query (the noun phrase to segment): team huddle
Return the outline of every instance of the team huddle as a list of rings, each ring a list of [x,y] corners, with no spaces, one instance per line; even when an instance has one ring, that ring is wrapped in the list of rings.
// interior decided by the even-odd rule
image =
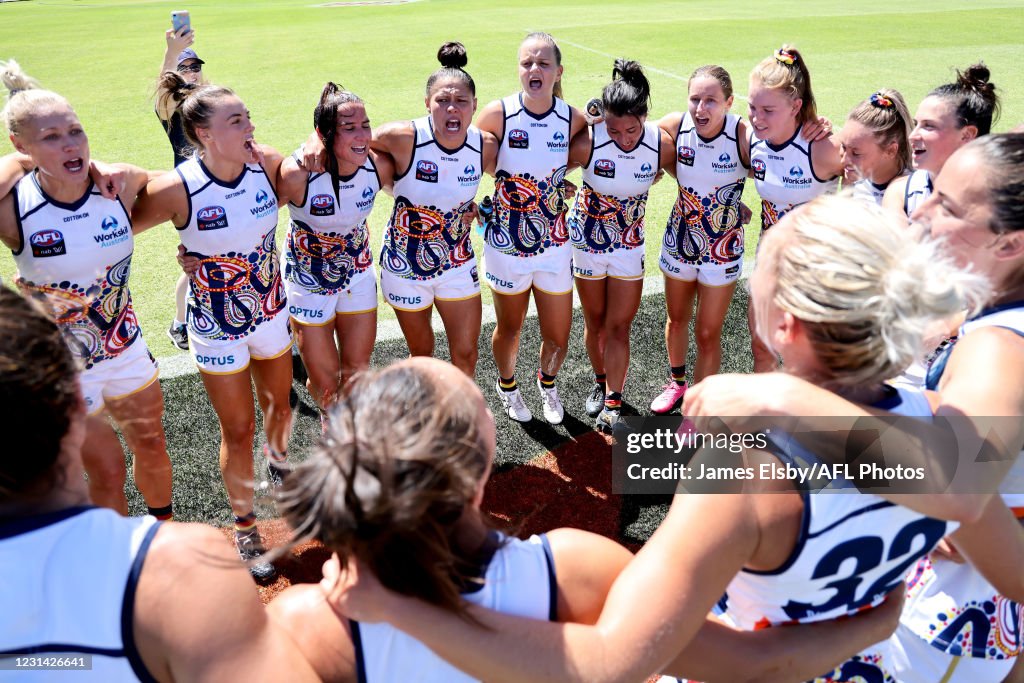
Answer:
[[[521,91],[479,109],[464,46],[445,42],[426,84],[424,117],[372,127],[361,97],[327,82],[313,111],[314,131],[289,157],[256,142],[249,111],[232,89],[206,83],[190,29],[169,30],[155,108],[174,149],[175,169],[166,173],[91,159],[84,127],[66,99],[35,84],[12,59],[0,71],[10,95],[2,116],[16,152],[0,159],[0,240],[15,254],[17,292],[0,291],[0,399],[4,413],[25,427],[20,451],[0,463],[1,600],[15,617],[0,621],[0,660],[52,653],[90,654],[94,680],[219,680],[642,681],[653,675],[698,681],[1020,681],[1024,628],[1024,392],[1024,132],[992,134],[999,101],[985,65],[974,64],[925,97],[913,118],[900,92],[882,88],[855,106],[837,133],[818,115],[805,55],[786,45],[755,65],[748,82],[748,121],[733,111],[733,80],[721,66],[701,66],[689,78],[687,109],[649,121],[650,86],[639,63],[616,59],[612,80],[582,112],[561,99],[562,54],[549,33],[530,33],[517,49]],[[482,317],[481,282],[492,288],[496,323],[490,344],[498,375],[485,380],[510,421],[533,420],[516,378],[520,337],[532,294],[542,336],[536,383],[548,424],[565,419],[557,378],[569,348],[574,288],[581,303],[594,388],[579,400],[602,432],[619,429],[630,358],[630,331],[644,292],[647,193],[669,175],[678,185],[657,264],[665,280],[667,383],[650,401],[651,413],[730,418],[735,431],[764,416],[855,416],[883,430],[899,415],[902,451],[924,468],[967,443],[984,442],[993,461],[984,486],[955,480],[941,493],[817,495],[790,480],[753,482],[743,495],[680,493],[657,531],[636,557],[611,539],[568,527],[522,540],[493,529],[480,509],[495,453],[496,426],[475,378]],[[135,234],[168,222],[180,237],[177,311],[169,335],[193,356],[221,427],[220,467],[234,518],[235,561],[216,530],[174,522],[158,371],[135,318],[129,285]],[[286,548],[266,549],[255,524],[254,482],[265,478],[297,544],[316,539],[333,552],[320,585],[292,586],[263,609],[249,579],[270,581]],[[749,177],[760,196],[761,233],[750,286],[751,375],[720,375],[722,326],[744,267],[745,185]],[[301,355],[324,432],[308,460],[289,462],[293,340]],[[836,462],[845,445],[768,437],[743,455],[747,463]],[[369,369],[377,332],[377,283],[400,325],[412,357],[382,369]],[[939,433],[930,417],[1018,417],[984,434]],[[379,254],[372,254],[367,222],[381,190],[395,197]],[[133,454],[133,477],[150,514],[127,516],[125,457],[113,421]],[[253,469],[256,405],[263,411],[265,477]],[[444,323],[451,363],[434,359],[433,309]],[[77,622],[50,618],[68,600],[81,600]],[[281,254],[275,237],[281,207],[291,217]],[[698,359],[686,384],[691,322]],[[494,192],[476,202],[485,174],[494,177]],[[484,238],[481,262],[472,245],[474,223]]]

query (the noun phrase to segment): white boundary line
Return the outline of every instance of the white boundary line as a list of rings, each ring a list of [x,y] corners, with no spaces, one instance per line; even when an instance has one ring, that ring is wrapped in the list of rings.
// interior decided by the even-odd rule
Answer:
[[[198,372],[190,353],[180,353],[175,355],[158,358],[161,379],[169,379]],[[379,320],[377,324],[377,341],[390,341],[403,339],[403,335],[397,320]],[[662,294],[664,290],[664,279],[659,269],[656,274],[644,277],[643,296]],[[482,325],[496,322],[493,304],[483,304]],[[443,323],[438,315],[432,315],[432,326],[435,333],[444,333]],[[753,259],[745,259],[741,280],[747,278],[753,265]],[[532,296],[527,316],[536,317],[536,309]],[[574,288],[574,308],[580,308],[580,300]]]

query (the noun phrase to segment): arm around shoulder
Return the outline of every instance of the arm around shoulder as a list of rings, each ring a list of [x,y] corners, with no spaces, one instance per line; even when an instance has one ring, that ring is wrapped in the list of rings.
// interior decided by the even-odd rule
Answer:
[[[0,157],[0,198],[10,193],[19,180],[34,169],[34,164],[30,156],[17,152]]]
[[[572,138],[569,153],[569,162],[567,168],[567,172],[579,168],[585,168],[590,160],[592,149],[592,128],[587,125],[580,134]]]
[[[475,125],[481,130],[490,133],[500,140],[503,132],[504,124],[504,111],[502,103],[499,99],[487,104],[481,111],[477,118]]]
[[[841,175],[843,166],[840,143],[834,135],[826,138],[811,142],[811,159],[815,174],[820,180],[827,181]]]
[[[587,117],[579,110],[575,107],[570,106],[571,116],[570,138],[573,138],[583,133],[583,131],[589,128]]]
[[[963,524],[950,537],[957,548],[985,578],[1003,595],[1018,603],[1024,603],[1024,528],[1021,520],[1017,519],[999,496],[994,496],[988,503],[978,521],[970,524]]]
[[[659,146],[659,158],[660,168],[667,172],[675,178],[676,169],[676,157],[675,142],[671,135],[663,129],[660,129]]]
[[[301,203],[306,191],[306,183],[310,175],[309,171],[302,167],[294,157],[289,156],[280,163],[277,175],[276,190],[281,204],[290,202],[296,204]]]
[[[184,225],[188,218],[188,202],[187,191],[183,181],[176,171],[170,171],[150,181],[140,189],[131,211],[133,232],[137,234],[163,222],[170,221],[176,226]]]

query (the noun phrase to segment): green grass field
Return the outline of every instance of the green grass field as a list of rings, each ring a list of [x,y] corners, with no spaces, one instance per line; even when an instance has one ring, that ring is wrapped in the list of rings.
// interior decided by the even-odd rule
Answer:
[[[168,169],[172,158],[168,142],[153,112],[152,93],[172,9],[189,9],[208,79],[234,88],[252,110],[257,139],[287,152],[295,148],[310,131],[312,111],[325,80],[336,80],[363,97],[374,124],[423,115],[423,82],[438,65],[434,56],[440,43],[456,38],[467,46],[480,105],[518,90],[515,56],[521,37],[529,30],[548,30],[562,43],[566,99],[580,107],[609,80],[613,57],[626,56],[645,64],[652,84],[654,117],[685,107],[685,79],[698,65],[720,63],[732,72],[738,96],[746,92],[746,77],[753,65],[785,41],[799,45],[810,65],[820,111],[840,126],[848,110],[880,87],[896,87],[913,109],[930,88],[951,79],[953,69],[984,58],[1004,99],[999,131],[1024,121],[1024,79],[1019,68],[1024,58],[1024,2],[956,2],[929,0],[838,2],[669,2],[661,1],[484,3],[467,0],[427,0],[392,6],[325,7],[292,0],[158,2],[153,0],[72,1],[0,3],[0,58],[15,57],[40,83],[69,97],[89,133],[94,158]],[[217,423],[195,375],[165,381],[168,436],[176,467],[176,508],[183,519],[227,521],[227,504],[215,465]],[[165,224],[138,238],[132,284],[136,307],[150,348],[162,358],[176,353],[163,333],[172,317],[177,235]],[[560,377],[568,411],[577,417],[558,429],[535,424],[525,429],[499,418],[499,471],[584,435],[591,428],[580,407],[590,374],[577,318],[570,357]],[[643,410],[664,377],[663,306],[659,295],[647,296],[634,330],[634,358],[626,396]],[[749,370],[743,294],[734,302],[725,338],[725,369]],[[656,263],[664,223],[675,197],[672,182],[656,185],[648,205],[648,264]],[[657,522],[657,508],[634,502],[622,516],[623,536],[642,539]],[[303,454],[317,430],[314,418],[303,414],[297,423],[293,452]],[[528,377],[536,352],[536,324],[532,320],[525,331],[520,376]],[[385,196],[371,218],[375,252],[391,205]],[[479,376],[485,388],[494,376],[485,326]],[[402,342],[380,343],[375,363],[405,355]],[[8,283],[15,269],[9,253],[0,254],[0,274]],[[750,183],[745,200],[751,208],[760,205]],[[752,248],[758,225],[756,217],[746,240]],[[735,110],[745,115],[745,100],[737,96]],[[539,409],[534,389],[527,387],[528,400]],[[393,315],[382,305],[381,318]]]
[[[466,44],[481,104],[518,90],[515,51],[526,30],[548,30],[562,42],[566,99],[578,106],[597,94],[609,78],[613,56],[628,56],[648,66],[655,117],[685,107],[685,79],[699,65],[719,62],[733,74],[738,95],[746,92],[746,77],[754,64],[786,40],[803,49],[811,69],[820,110],[839,125],[854,104],[881,86],[898,87],[913,108],[930,88],[949,79],[952,68],[985,58],[1005,99],[1000,130],[1024,120],[1024,95],[1019,67],[1024,51],[1020,38],[1024,23],[1023,2],[956,3],[912,0],[898,4],[873,0],[858,3],[750,2],[519,2],[511,4],[428,0],[393,6],[324,7],[291,0],[161,2],[120,0],[100,3],[50,0],[0,4],[0,58],[14,57],[44,85],[69,97],[89,133],[94,157],[157,169],[171,166],[170,147],[152,111],[152,88],[164,49],[163,35],[172,9],[189,8],[208,79],[234,88],[251,108],[259,140],[289,152],[309,133],[313,108],[324,82],[331,78],[363,96],[374,124],[424,114],[423,89],[426,77],[436,68],[435,51],[444,40],[457,39]],[[132,286],[147,342],[158,357],[176,353],[163,333],[173,315],[176,233],[166,224],[138,238]],[[654,187],[648,209],[648,263],[655,264],[662,230],[675,196],[671,181]],[[371,220],[376,251],[390,208],[390,199],[383,196]],[[9,280],[14,264],[7,253],[0,256],[0,275]],[[756,209],[759,200],[750,186],[745,202]],[[737,96],[734,109],[745,114],[745,102]],[[393,315],[387,306],[381,306],[382,318]],[[748,244],[757,233],[755,217]]]

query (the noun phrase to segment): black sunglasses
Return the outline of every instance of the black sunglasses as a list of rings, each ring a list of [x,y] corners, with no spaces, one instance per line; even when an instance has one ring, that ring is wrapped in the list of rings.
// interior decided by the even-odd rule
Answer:
[[[202,67],[202,63],[196,63],[189,65],[180,65],[177,67],[177,71],[183,73],[196,73],[201,71]]]

